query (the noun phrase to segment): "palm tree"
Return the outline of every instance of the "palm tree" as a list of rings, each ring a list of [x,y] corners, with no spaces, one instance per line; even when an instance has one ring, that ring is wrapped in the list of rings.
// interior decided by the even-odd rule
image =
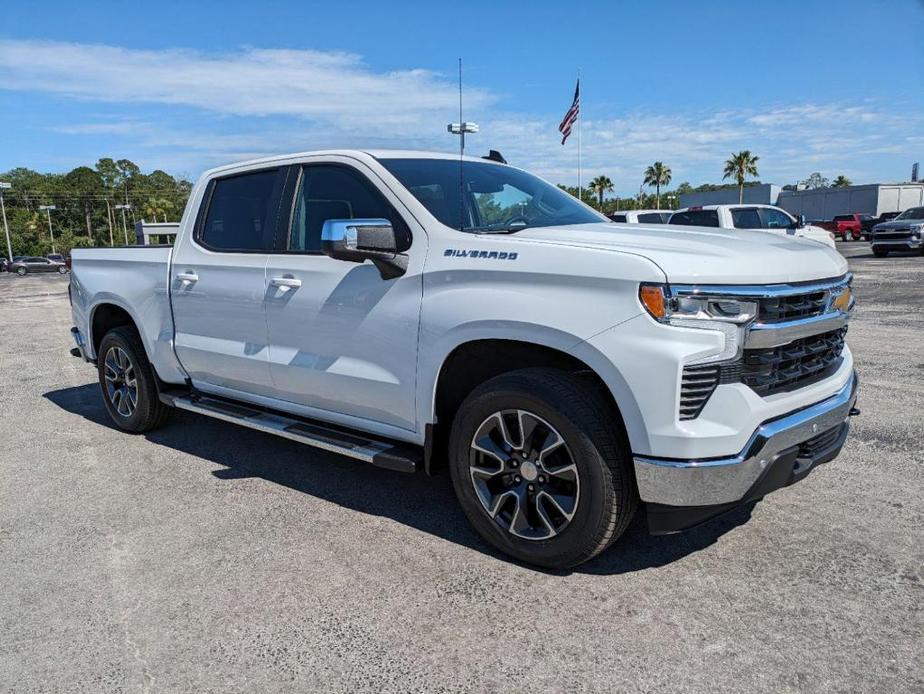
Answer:
[[[847,187],[853,184],[846,176],[842,175],[838,175],[834,180],[832,184],[833,187]]]
[[[597,194],[601,210],[603,205],[604,196],[606,192],[612,192],[614,189],[614,185],[608,177],[604,175],[599,175],[590,182],[590,188]]]
[[[671,169],[658,160],[646,169],[644,176],[644,184],[650,186],[656,186],[656,208],[660,210],[660,186],[667,185],[671,182],[672,173]]]
[[[739,187],[739,204],[743,203],[743,188],[746,178],[749,176],[757,177],[758,173],[756,164],[760,157],[751,154],[749,150],[744,150],[737,153],[733,153],[725,163],[723,179],[734,178]]]

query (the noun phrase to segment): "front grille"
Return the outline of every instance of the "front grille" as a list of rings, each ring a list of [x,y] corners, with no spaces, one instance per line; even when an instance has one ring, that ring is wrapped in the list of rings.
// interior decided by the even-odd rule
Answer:
[[[759,395],[764,396],[793,390],[810,384],[831,374],[840,363],[847,327],[797,340],[782,346],[764,349],[744,349],[742,375],[741,380]]]
[[[806,441],[799,446],[798,458],[803,458],[814,459],[827,450],[835,443],[841,433],[841,427],[844,425],[838,425],[821,433]]]
[[[810,293],[761,299],[759,304],[758,321],[762,323],[776,323],[820,315],[825,312],[829,293],[823,290]]]
[[[878,240],[907,239],[911,234],[910,230],[903,230],[899,231],[879,232],[874,234],[874,240]]]

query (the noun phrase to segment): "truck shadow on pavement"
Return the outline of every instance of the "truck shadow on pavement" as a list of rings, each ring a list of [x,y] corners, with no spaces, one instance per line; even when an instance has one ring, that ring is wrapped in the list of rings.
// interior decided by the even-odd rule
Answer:
[[[146,440],[202,459],[224,467],[209,473],[222,480],[260,478],[362,513],[381,516],[513,564],[519,563],[496,551],[481,539],[470,526],[456,500],[448,473],[430,477],[389,471],[273,436],[221,421],[187,412],[175,412],[164,428],[143,435]],[[611,547],[593,560],[570,571],[550,572],[524,565],[526,569],[559,575],[581,573],[616,575],[663,566],[708,547],[724,534],[749,519],[754,504],[749,504],[685,533],[665,536],[648,535],[643,509],[638,513],[626,533]],[[62,409],[125,436],[112,423],[103,405],[97,383],[46,392],[43,397]]]

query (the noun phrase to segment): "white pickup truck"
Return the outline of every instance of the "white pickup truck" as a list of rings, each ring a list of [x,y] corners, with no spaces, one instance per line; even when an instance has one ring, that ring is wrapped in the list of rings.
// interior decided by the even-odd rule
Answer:
[[[855,407],[857,382],[845,335],[853,303],[846,261],[836,251],[809,240],[760,232],[686,227],[616,225],[554,186],[522,170],[493,161],[420,152],[330,151],[271,158],[209,170],[194,187],[174,246],[74,250],[70,290],[77,355],[97,365],[104,404],[116,425],[130,433],[162,425],[173,407],[200,413],[395,470],[432,472],[447,467],[460,503],[475,529],[492,545],[522,560],[547,567],[571,567],[592,557],[619,538],[642,502],[653,534],[680,531],[802,478],[817,465],[839,454]]]
[[[667,223],[674,225],[715,227],[728,229],[761,230],[771,233],[809,238],[832,248],[836,247],[834,236],[823,228],[807,224],[803,216],[796,218],[777,206],[758,204],[723,204],[691,207],[678,210],[671,215]]]

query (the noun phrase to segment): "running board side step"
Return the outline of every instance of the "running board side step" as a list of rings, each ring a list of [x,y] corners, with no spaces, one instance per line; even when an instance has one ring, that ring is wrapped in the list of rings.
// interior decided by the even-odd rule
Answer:
[[[211,417],[282,437],[320,449],[350,457],[389,470],[412,473],[421,468],[423,459],[422,451],[410,445],[369,438],[362,434],[348,432],[322,424],[245,404],[195,394],[162,392],[159,396],[161,401],[170,406]]]

